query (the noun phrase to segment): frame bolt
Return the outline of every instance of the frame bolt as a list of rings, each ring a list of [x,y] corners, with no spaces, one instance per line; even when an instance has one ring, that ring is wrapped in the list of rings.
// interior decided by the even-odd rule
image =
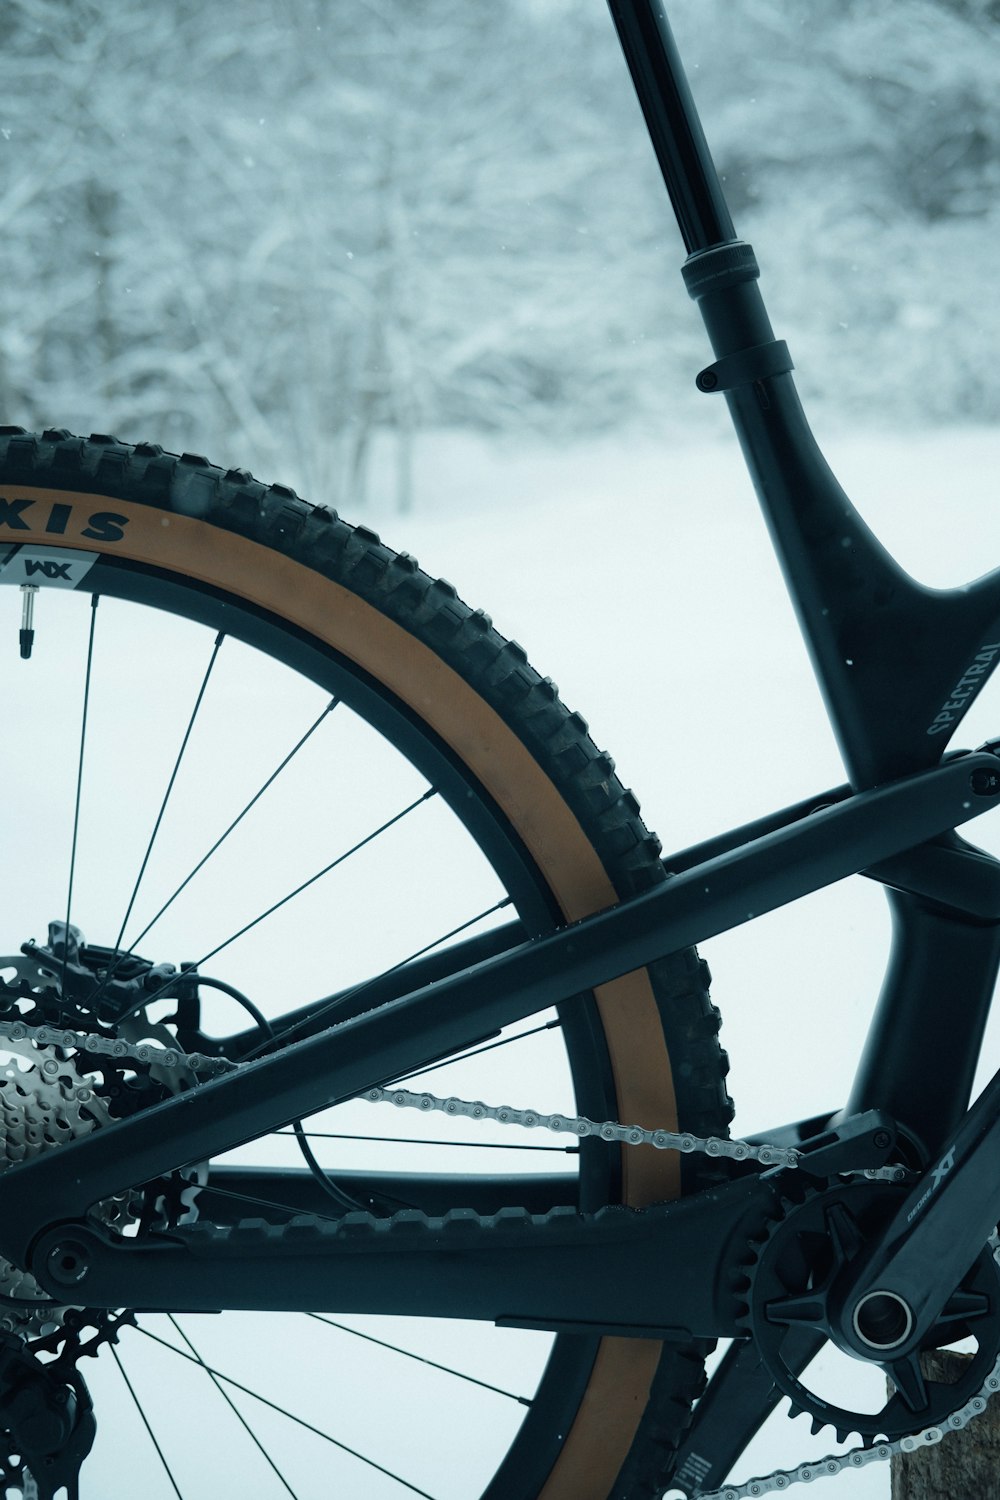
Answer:
[[[886,1149],[891,1143],[892,1137],[889,1131],[881,1129],[874,1133],[872,1140],[873,1145],[878,1149]]]
[[[972,772],[970,779],[971,788],[974,793],[985,796],[994,796],[1000,793],[1000,771],[995,772],[985,768],[979,768]]]
[[[78,1242],[70,1241],[57,1243],[47,1256],[47,1267],[52,1279],[63,1285],[70,1286],[78,1285],[86,1278],[90,1269],[90,1257],[86,1248]]]

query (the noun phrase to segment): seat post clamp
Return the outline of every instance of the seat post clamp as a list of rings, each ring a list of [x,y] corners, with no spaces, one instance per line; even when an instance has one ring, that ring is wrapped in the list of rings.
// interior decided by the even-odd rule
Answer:
[[[746,384],[753,384],[766,378],[791,371],[794,367],[786,341],[780,340],[766,343],[724,356],[701,371],[696,378],[696,388],[705,393],[725,392]]]

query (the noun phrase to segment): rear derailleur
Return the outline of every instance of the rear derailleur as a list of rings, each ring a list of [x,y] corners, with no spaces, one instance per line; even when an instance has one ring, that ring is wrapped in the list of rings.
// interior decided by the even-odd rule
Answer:
[[[76,1362],[82,1357],[95,1354],[102,1343],[116,1341],[120,1324],[131,1315],[116,1318],[67,1310],[62,1327],[50,1335],[27,1343],[15,1336],[6,1336],[0,1346],[0,1495],[20,1494],[27,1500],[53,1500],[62,1489],[70,1500],[79,1500],[79,1470],[92,1447],[96,1433],[93,1403]],[[88,1327],[92,1330],[87,1338],[82,1335]]]

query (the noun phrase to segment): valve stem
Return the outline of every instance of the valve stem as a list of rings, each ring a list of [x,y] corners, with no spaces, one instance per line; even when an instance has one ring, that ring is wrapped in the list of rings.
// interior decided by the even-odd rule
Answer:
[[[33,626],[34,598],[38,591],[38,585],[25,584],[21,586],[22,602],[22,615],[19,639],[20,643],[20,657],[25,660],[31,657],[35,633]]]

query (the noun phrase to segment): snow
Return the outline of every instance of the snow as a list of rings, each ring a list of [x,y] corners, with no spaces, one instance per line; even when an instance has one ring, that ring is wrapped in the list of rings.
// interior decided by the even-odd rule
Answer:
[[[559,682],[564,699],[588,718],[595,739],[614,753],[622,779],[639,791],[645,817],[668,847],[680,847],[841,782],[843,770],[735,441],[717,437],[678,446],[647,435],[578,443],[556,451],[509,440],[488,444],[446,434],[426,442],[415,514],[402,523],[389,511],[379,518],[384,539],[414,552],[428,569],[448,577],[470,603],[490,609],[498,628],[522,641],[536,666]],[[738,1112],[733,1131],[746,1132],[839,1107],[846,1096],[887,953],[888,923],[880,890],[858,877],[705,944],[732,1064],[730,1084]],[[983,574],[997,558],[1000,433],[980,427],[855,435],[832,428],[819,434],[835,472],[873,529],[915,576],[934,586],[956,585]],[[790,1425],[780,1410],[733,1473],[736,1480],[833,1451],[828,1432],[811,1439],[804,1418]],[[985,691],[961,729],[960,744],[976,745],[997,732],[999,705],[996,686]],[[884,1500],[890,1491],[887,1468],[841,1477],[834,1493],[846,1500]],[[972,840],[1000,854],[1000,828],[983,819],[966,831]],[[978,1087],[1000,1062],[996,1025],[987,1036]],[[855,1365],[827,1377],[849,1392],[859,1369]]]
[[[0,66],[7,185],[0,197],[5,260],[0,381],[6,421],[120,432],[246,466],[345,510],[447,577],[526,646],[613,753],[667,847],[683,846],[841,781],[843,769],[721,403],[697,397],[691,379],[706,354],[697,316],[676,273],[681,251],[605,9],[553,0],[346,7],[335,25],[311,26],[311,11],[246,0],[235,29],[229,7],[151,7],[146,0],[121,0],[78,28],[36,24],[45,4],[14,6]],[[964,581],[993,564],[1000,438],[980,425],[997,406],[995,263],[1000,114],[987,8],[902,0],[892,7],[803,7],[800,0],[675,0],[670,9],[741,232],[755,242],[778,337],[789,337],[806,397],[822,396],[821,434],[838,475],[902,563],[930,584]],[[836,1106],[844,1099],[884,961],[888,933],[880,891],[855,879],[707,944],[742,1132]],[[120,1493],[122,1449],[135,1437],[103,1360],[97,1410],[112,1458],[84,1478],[84,1494]],[[781,1419],[739,1468],[742,1475],[824,1449]],[[139,722],[115,726],[122,765],[169,756]],[[844,1478],[835,1494],[873,1500],[889,1493],[886,1472]],[[966,743],[987,738],[994,688],[969,715]],[[330,1393],[305,1360],[303,1377],[324,1409]],[[435,1332],[460,1360],[468,1333]],[[193,1443],[185,1456],[197,1490],[202,1455]],[[169,1375],[149,1366],[149,1382],[173,1396]],[[977,824],[970,836],[998,848],[997,833]],[[340,1399],[371,1407],[360,1385]],[[24,722],[47,727],[46,701]],[[474,1445],[475,1423],[451,1423]],[[991,1031],[983,1071],[998,1060]],[[836,425],[850,411],[865,430]]]
[[[149,439],[263,471],[329,503],[363,495],[369,446],[382,428],[410,436],[442,423],[517,432],[612,430],[639,407],[651,417],[667,405],[678,428],[693,420],[692,376],[704,347],[697,315],[676,272],[682,250],[606,6],[464,5],[448,0],[347,7],[322,29],[263,0],[243,0],[237,22],[227,6],[155,7],[146,0],[120,0],[77,29],[36,24],[36,4],[11,6],[0,65],[3,257],[0,388],[6,419]],[[863,420],[876,403],[907,423],[990,415],[997,403],[998,309],[981,291],[994,279],[1000,122],[989,7],[900,0],[891,7],[803,6],[802,0],[674,0],[669,9],[740,234],[755,244],[779,337],[791,335],[807,393],[822,392]]]
[[[648,428],[545,447],[537,440],[430,433],[418,444],[414,515],[395,514],[390,452],[375,456],[373,490],[383,461],[390,467],[387,505],[362,517],[493,614],[499,629],[520,639],[612,753],[668,848],[682,846],[840,783],[843,772],[736,446],[708,402],[703,427],[680,442],[657,438]],[[886,917],[879,889],[855,878],[705,944],[725,1022],[739,1132],[753,1132],[843,1104],[886,956]],[[461,1465],[491,1473],[521,1408],[487,1431],[483,1393],[403,1386],[348,1335],[310,1325],[305,1344],[281,1316],[261,1321],[234,1316],[178,1320],[208,1361],[359,1446],[444,1500],[466,1500],[478,1490]],[[165,632],[163,656],[119,627],[120,600],[101,602],[99,636],[116,644],[113,666],[102,653],[92,691],[93,741],[113,751],[91,760],[81,825],[76,916],[92,941],[111,940],[212,644],[201,627],[149,613]],[[148,950],[157,960],[203,954],[247,921],[423,791],[338,710],[311,739],[298,768],[309,790],[306,820],[284,780],[269,795],[271,825],[248,819],[209,873],[168,911]],[[330,988],[330,962],[348,979],[369,972],[372,910],[393,914],[378,930],[385,964],[416,950],[430,900],[457,903],[435,937],[496,899],[495,876],[478,886],[453,877],[461,851],[455,819],[429,833],[417,819],[393,831],[388,860],[354,862],[332,890],[321,882],[225,951],[222,976],[280,1010]],[[852,435],[821,414],[818,434],[848,491],[903,564],[930,584],[960,583],[982,573],[992,561],[1000,437],[980,427]],[[135,916],[140,928],[329,701],[326,694],[233,641],[222,648],[197,735],[223,780],[189,767],[179,778]],[[39,637],[29,673],[9,674],[9,722],[31,726],[31,764],[46,786],[46,798],[21,797],[7,812],[12,847],[44,847],[54,855],[9,894],[8,930],[29,933],[61,906],[75,774],[65,755],[76,708],[60,676],[62,632],[88,604],[71,590],[48,590],[35,611]],[[183,1493],[203,1493],[226,1414],[175,1355],[126,1330],[121,1355],[170,1448]],[[360,1319],[368,1332],[528,1395],[547,1348],[546,1336],[420,1320]],[[85,1497],[117,1493],[123,1459],[146,1473],[147,1441],[106,1356],[87,1367],[99,1421],[99,1441],[84,1476]],[[549,1053],[528,1061],[513,1047],[480,1060],[492,1075],[472,1089],[424,1083],[437,1092],[567,1112]],[[324,1492],[333,1464],[315,1441],[240,1395],[241,1407],[304,1497]],[[830,1442],[778,1413],[735,1471],[740,1478],[823,1454]],[[232,1482],[262,1497],[276,1487],[234,1425],[225,1459]],[[172,664],[152,684],[155,712],[121,712],[121,682],[140,685],[154,660]],[[844,1500],[886,1500],[888,1473],[870,1469],[839,1481]],[[344,1492],[391,1500],[399,1487],[345,1461]],[[994,686],[972,710],[962,741],[975,745],[996,732]],[[860,1367],[832,1359],[826,1379],[845,1403],[856,1399]],[[439,1424],[442,1400],[450,1413],[443,1476],[425,1434]],[[337,1142],[328,1161],[363,1166],[365,1149]],[[160,1469],[150,1469],[145,1500],[169,1500],[170,1488]],[[14,651],[21,601],[9,589],[7,637]],[[997,1066],[996,1028],[987,1037],[982,1076]],[[970,835],[999,850],[1000,840],[984,821]],[[149,1325],[176,1346],[179,1333],[162,1319]]]

